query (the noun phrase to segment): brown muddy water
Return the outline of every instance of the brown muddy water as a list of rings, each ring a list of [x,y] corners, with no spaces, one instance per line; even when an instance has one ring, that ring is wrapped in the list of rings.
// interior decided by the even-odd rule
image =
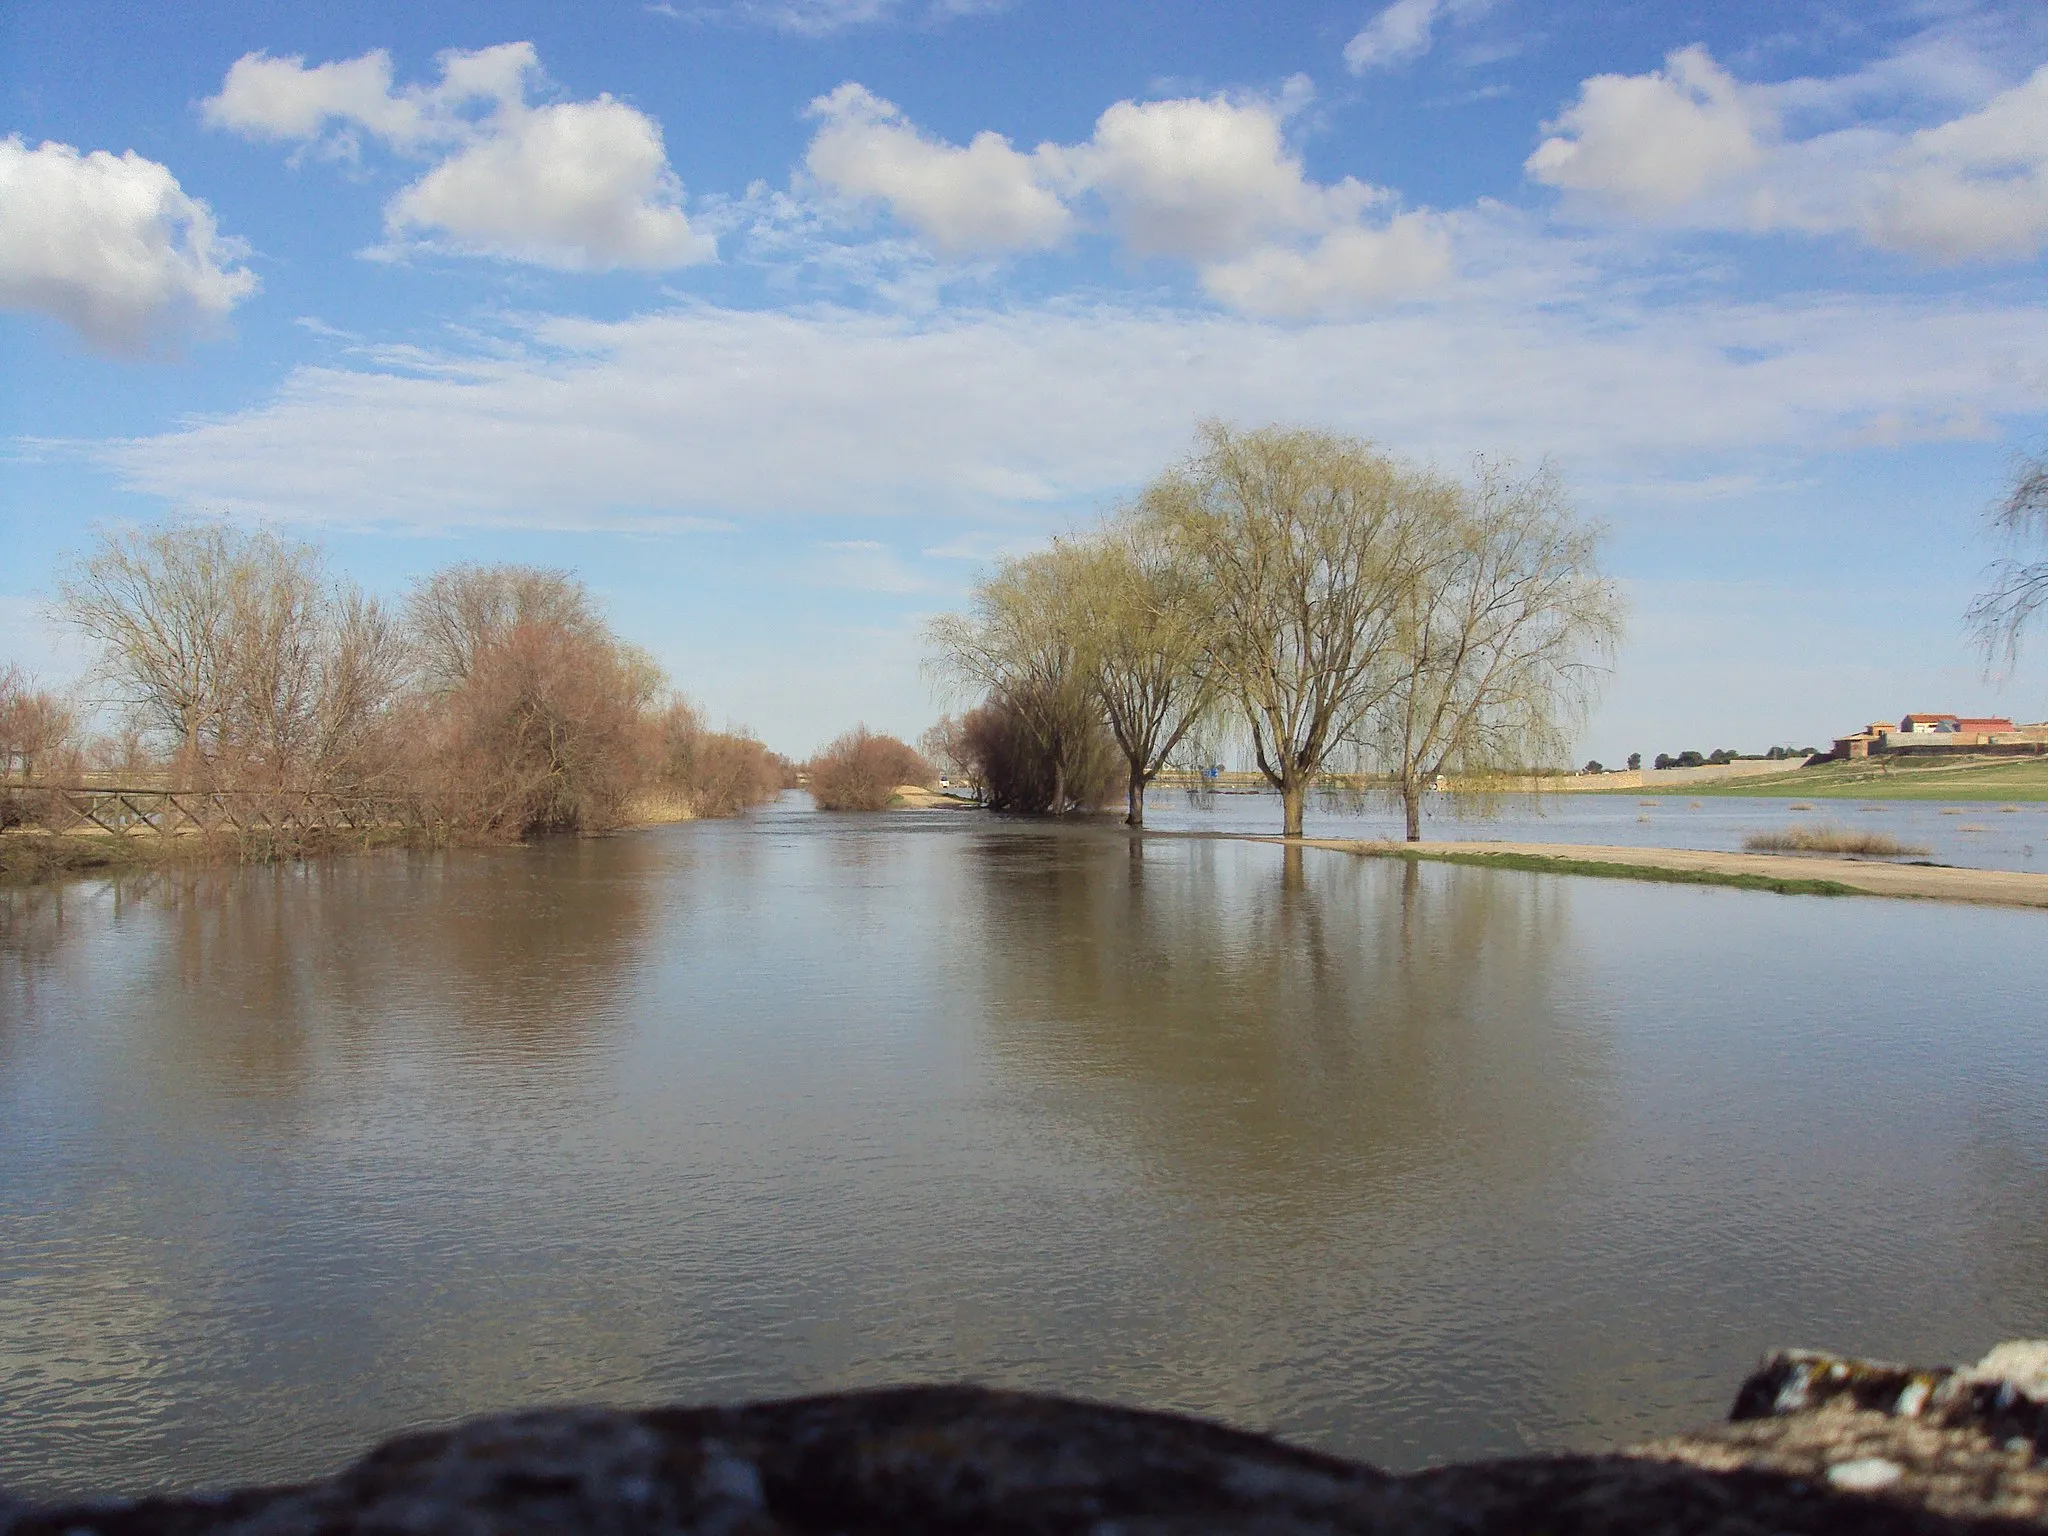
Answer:
[[[1397,1467],[1538,1448],[1601,1447],[1717,1417],[1755,1354],[1784,1342],[1932,1361],[1974,1356],[1998,1337],[2048,1333],[2048,915],[1408,865],[1223,840],[1131,839],[1112,823],[1045,827],[948,812],[825,818],[794,799],[760,817],[575,843],[0,891],[0,1486],[31,1495],[296,1479],[333,1469],[382,1435],[481,1411],[563,1400],[700,1401],[962,1377],[1198,1412]]]

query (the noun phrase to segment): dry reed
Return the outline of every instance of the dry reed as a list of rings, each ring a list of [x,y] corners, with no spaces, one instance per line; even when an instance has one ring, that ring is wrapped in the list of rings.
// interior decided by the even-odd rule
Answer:
[[[1863,832],[1830,825],[1794,826],[1783,831],[1755,833],[1744,837],[1743,846],[1747,852],[1787,852],[1892,857],[1925,855],[1927,849],[1904,844],[1887,834]]]

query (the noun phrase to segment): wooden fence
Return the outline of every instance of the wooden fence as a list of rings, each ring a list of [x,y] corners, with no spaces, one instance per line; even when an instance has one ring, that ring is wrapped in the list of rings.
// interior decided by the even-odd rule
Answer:
[[[96,830],[119,836],[217,834],[293,838],[313,832],[358,833],[381,828],[422,829],[432,822],[423,805],[412,797],[344,791],[213,789],[85,785],[0,784],[0,812],[12,801],[15,816],[0,816],[0,827],[12,819],[57,833]]]

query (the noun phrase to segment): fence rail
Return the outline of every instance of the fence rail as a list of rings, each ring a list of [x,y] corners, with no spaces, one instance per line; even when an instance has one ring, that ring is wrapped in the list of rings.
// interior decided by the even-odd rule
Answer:
[[[199,833],[291,837],[313,832],[364,832],[381,828],[425,828],[432,820],[416,798],[363,792],[0,783],[0,828],[12,820],[57,832],[97,830],[114,835],[173,836]]]

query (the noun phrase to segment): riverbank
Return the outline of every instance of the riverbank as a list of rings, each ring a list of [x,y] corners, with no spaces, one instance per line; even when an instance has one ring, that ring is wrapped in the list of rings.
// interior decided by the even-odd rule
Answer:
[[[1719,885],[1797,895],[1858,895],[2048,909],[2048,874],[1820,857],[1594,845],[1471,842],[1409,843],[1307,838],[1298,845],[1325,848],[1367,857],[1405,859],[1537,872],[1678,883]],[[1288,844],[1290,839],[1242,834],[1255,841]]]
[[[1965,757],[1955,761],[1908,757],[1881,757],[1789,768],[1782,772],[1749,774],[1717,780],[1688,780],[1681,785],[1659,786],[1657,773],[1642,773],[1639,782],[1605,784],[1596,779],[1579,779],[1582,793],[1645,795],[1669,794],[1690,797],[1784,797],[1819,799],[2017,802],[2048,802],[2048,758]]]
[[[35,1508],[0,1499],[0,1536],[60,1536],[83,1529],[115,1536],[317,1529],[341,1535],[407,1529],[758,1531],[764,1536],[888,1529],[1029,1536],[1117,1528],[1245,1533],[1311,1530],[1367,1536],[1506,1536],[1535,1529],[1584,1536],[1647,1532],[1907,1533],[2038,1529],[2048,1522],[2048,1343],[2012,1341],[1970,1368],[1912,1368],[1791,1350],[1770,1355],[1739,1388],[1730,1422],[1611,1451],[1466,1462],[1400,1475],[1208,1420],[1058,1396],[966,1385],[900,1386],[763,1402],[629,1411],[575,1406],[488,1417],[392,1440],[335,1475],[299,1487],[247,1487],[206,1495]]]

